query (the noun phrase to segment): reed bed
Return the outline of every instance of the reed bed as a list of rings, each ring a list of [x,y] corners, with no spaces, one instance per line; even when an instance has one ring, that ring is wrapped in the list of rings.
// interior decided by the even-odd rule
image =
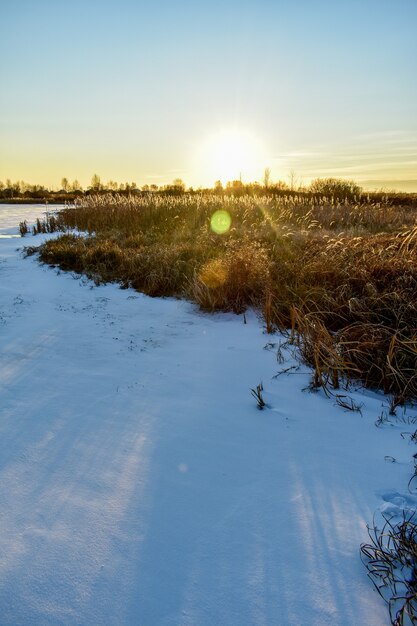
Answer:
[[[56,240],[47,242],[41,249],[41,259],[64,269],[86,274],[97,282],[117,281],[124,287],[130,286],[153,296],[175,296],[193,299],[205,310],[230,310],[239,313],[251,305],[263,313],[268,331],[291,328],[291,341],[298,343],[305,360],[314,367],[314,384],[330,391],[354,379],[394,395],[399,403],[417,397],[417,252],[416,201],[408,199],[403,205],[385,200],[341,200],[302,196],[224,196],[213,194],[171,196],[154,194],[127,197],[116,194],[89,196],[73,208],[66,208],[54,216],[54,224],[40,224],[40,229],[69,231]],[[231,218],[231,228],[219,236],[211,228],[212,215],[219,210],[227,211]],[[77,236],[77,229],[90,236]]]

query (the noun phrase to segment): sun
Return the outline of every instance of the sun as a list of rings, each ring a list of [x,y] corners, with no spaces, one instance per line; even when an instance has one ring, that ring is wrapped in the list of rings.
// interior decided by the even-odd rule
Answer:
[[[261,144],[250,132],[232,130],[220,132],[209,137],[203,145],[201,157],[201,165],[204,177],[212,181],[219,180],[223,183],[228,181],[241,179],[247,182],[253,181],[261,176],[263,165],[263,152]]]

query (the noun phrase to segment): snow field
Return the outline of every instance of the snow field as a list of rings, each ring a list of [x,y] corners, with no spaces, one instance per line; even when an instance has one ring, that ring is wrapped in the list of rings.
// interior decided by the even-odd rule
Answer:
[[[380,626],[389,622],[387,609],[369,581],[359,557],[359,545],[367,539],[366,524],[372,522],[375,511],[399,512],[405,507],[416,508],[416,499],[407,492],[415,448],[401,432],[416,430],[411,423],[390,423],[376,429],[375,422],[385,401],[382,395],[366,391],[348,392],[363,405],[362,414],[345,412],[321,393],[301,392],[310,380],[307,368],[273,379],[274,373],[297,362],[287,349],[285,365],[278,365],[275,352],[282,337],[266,335],[261,322],[250,312],[244,325],[242,316],[201,314],[191,303],[169,299],[154,299],[111,285],[96,287],[85,279],[40,265],[35,257],[23,258],[19,247],[38,244],[45,236],[0,240],[0,394],[0,621],[1,625],[280,626]],[[249,390],[262,381],[268,409],[259,412]]]

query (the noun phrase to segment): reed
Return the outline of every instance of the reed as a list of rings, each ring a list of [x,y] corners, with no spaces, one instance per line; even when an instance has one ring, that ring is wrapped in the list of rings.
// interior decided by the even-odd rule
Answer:
[[[51,221],[37,225],[38,229],[70,231],[57,239],[49,241],[41,248],[41,260],[86,274],[97,282],[116,281],[154,296],[177,296],[193,299],[205,310],[230,310],[240,313],[249,305],[262,311],[269,333],[278,328],[292,328],[293,340],[297,341],[305,360],[314,367],[314,384],[330,390],[351,379],[361,379],[365,385],[381,388],[401,402],[417,397],[417,248],[416,203],[408,199],[403,205],[380,199],[375,202],[366,198],[350,201],[292,195],[284,196],[243,196],[204,194],[125,196],[115,194],[91,196],[83,199],[73,208],[65,208]],[[219,209],[226,210],[231,218],[231,227],[224,235],[216,235],[210,227],[212,215]],[[80,237],[73,233],[78,230],[89,235]]]
[[[361,545],[361,555],[369,576],[378,592],[388,605],[392,626],[410,626],[417,623],[417,520],[415,512],[403,513],[403,519],[397,523],[392,519],[384,517],[382,529],[374,524],[372,528],[368,527],[369,543]]]

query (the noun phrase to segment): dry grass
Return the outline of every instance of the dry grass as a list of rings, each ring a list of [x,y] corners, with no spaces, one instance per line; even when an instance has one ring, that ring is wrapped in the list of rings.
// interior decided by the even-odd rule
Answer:
[[[417,522],[415,514],[404,514],[403,519],[400,523],[395,523],[386,517],[382,529],[378,529],[375,525],[368,529],[370,543],[361,545],[361,554],[371,580],[382,597],[388,604],[392,626],[408,626],[417,624]]]
[[[344,202],[300,196],[233,197],[210,194],[171,196],[154,195],[129,197],[116,195],[88,197],[75,208],[66,208],[55,218],[54,229],[76,229],[89,233],[89,238],[68,234],[43,246],[41,256],[43,261],[87,274],[97,281],[116,281],[155,296],[172,295],[194,299],[203,309],[241,312],[249,305],[262,311],[269,331],[279,328],[292,328],[292,340],[298,343],[304,357],[314,368],[314,384],[328,390],[339,387],[341,380],[360,379],[367,385],[381,388],[401,402],[417,395],[417,249],[416,202],[409,200],[402,205],[381,201]],[[224,235],[215,235],[210,228],[210,218],[217,209],[226,209],[232,217],[232,228]]]

